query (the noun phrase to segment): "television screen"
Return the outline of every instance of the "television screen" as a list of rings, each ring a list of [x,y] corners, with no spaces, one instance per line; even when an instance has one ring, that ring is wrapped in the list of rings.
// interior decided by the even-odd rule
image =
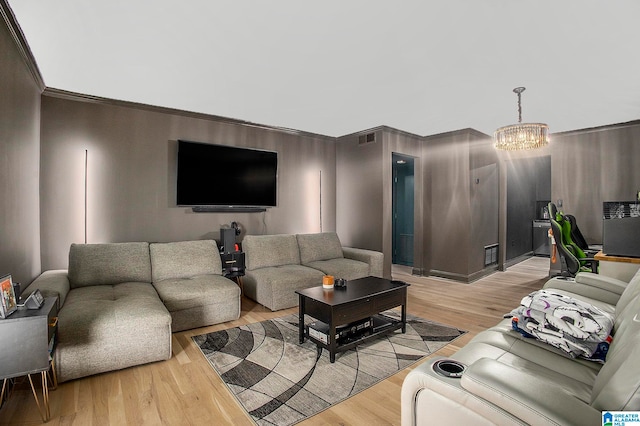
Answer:
[[[221,145],[217,145],[179,140],[178,144],[177,167],[177,205],[183,206],[268,207],[276,207],[277,181],[277,153],[275,152]]]

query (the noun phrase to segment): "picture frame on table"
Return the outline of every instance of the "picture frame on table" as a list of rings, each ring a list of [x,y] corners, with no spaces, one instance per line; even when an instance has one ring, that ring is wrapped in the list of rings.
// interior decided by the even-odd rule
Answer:
[[[7,275],[0,277],[0,319],[6,318],[18,309],[17,304],[17,300],[15,294],[11,275],[7,273]]]

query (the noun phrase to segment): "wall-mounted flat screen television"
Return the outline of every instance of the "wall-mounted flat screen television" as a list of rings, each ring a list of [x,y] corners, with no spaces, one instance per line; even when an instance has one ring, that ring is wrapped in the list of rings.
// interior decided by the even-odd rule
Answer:
[[[179,140],[177,158],[177,205],[182,206],[258,207],[275,207],[277,200],[277,152]]]

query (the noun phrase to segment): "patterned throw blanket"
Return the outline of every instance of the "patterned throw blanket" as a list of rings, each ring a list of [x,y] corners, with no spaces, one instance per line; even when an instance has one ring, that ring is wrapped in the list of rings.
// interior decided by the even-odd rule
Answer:
[[[533,337],[560,349],[573,358],[580,356],[591,360],[604,361],[611,338],[610,333],[613,326],[613,319],[611,315],[590,304],[564,295],[547,290],[541,290],[531,293],[523,298],[520,306],[507,315],[512,317],[512,327],[527,337]]]

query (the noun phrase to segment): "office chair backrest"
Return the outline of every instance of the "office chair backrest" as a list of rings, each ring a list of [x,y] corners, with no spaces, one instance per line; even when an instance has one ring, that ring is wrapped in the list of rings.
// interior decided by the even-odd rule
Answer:
[[[565,219],[568,220],[571,226],[571,239],[578,247],[584,251],[589,249],[588,243],[586,241],[579,228],[578,227],[576,219],[573,215],[564,215]]]
[[[570,248],[576,258],[581,259],[588,257],[584,250],[588,249],[586,242],[577,228],[575,217],[570,215],[565,215],[560,211],[558,210],[553,202],[548,202],[548,208],[551,219],[555,219],[561,228],[562,234],[564,237],[564,244]],[[576,243],[573,238],[574,235],[578,235],[579,243]],[[584,266],[584,262],[581,262],[581,266]],[[572,231],[575,228],[577,232]],[[584,247],[581,246],[584,241]]]
[[[579,271],[581,266],[580,262],[573,251],[573,247],[566,245],[562,227],[555,218],[555,216],[551,216],[550,221],[552,231],[555,241],[556,248],[561,258],[565,261],[568,273],[573,277]]]
[[[584,251],[573,241],[572,236],[572,229],[570,221],[559,211],[556,216],[556,221],[561,227],[564,243],[565,245],[569,247],[577,258],[580,259],[587,257]]]
[[[548,209],[550,216],[550,218],[556,218],[556,216],[558,212],[556,207],[554,203],[553,202],[549,202],[548,205]]]

